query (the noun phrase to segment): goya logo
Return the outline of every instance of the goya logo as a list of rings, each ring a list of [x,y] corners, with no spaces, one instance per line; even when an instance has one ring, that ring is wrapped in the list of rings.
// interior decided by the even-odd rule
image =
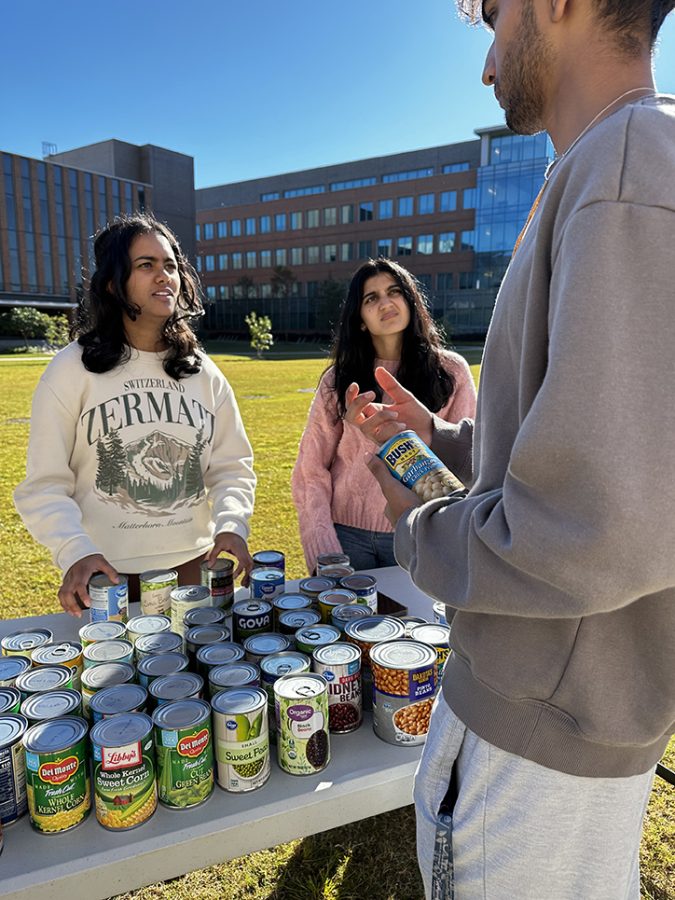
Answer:
[[[79,761],[77,757],[73,756],[69,756],[62,760],[55,762],[44,763],[40,766],[39,775],[40,779],[44,782],[56,785],[63,784],[77,772],[79,767]]]
[[[178,744],[177,748],[179,755],[194,758],[200,755],[206,747],[210,738],[210,731],[205,728],[198,732],[198,733],[181,738]]]

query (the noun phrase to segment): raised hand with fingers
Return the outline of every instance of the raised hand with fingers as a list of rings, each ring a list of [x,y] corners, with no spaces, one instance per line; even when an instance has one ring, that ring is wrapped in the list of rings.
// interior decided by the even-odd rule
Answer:
[[[388,403],[375,402],[375,395],[371,390],[360,395],[357,383],[350,385],[346,393],[346,407],[345,420],[359,429],[364,436],[379,446],[393,436],[407,429],[414,430],[428,445],[432,437],[432,413],[412,393],[402,386],[394,376],[383,367],[375,368],[375,378],[385,394],[389,395],[392,402]]]

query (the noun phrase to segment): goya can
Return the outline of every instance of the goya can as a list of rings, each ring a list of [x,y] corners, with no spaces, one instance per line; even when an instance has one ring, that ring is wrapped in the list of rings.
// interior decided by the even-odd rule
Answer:
[[[153,680],[148,687],[148,692],[151,699],[155,704],[160,705],[176,701],[201,698],[204,687],[204,681],[200,675],[187,671],[166,675]]]
[[[324,624],[331,624],[332,611],[337,607],[343,605],[356,603],[357,597],[355,593],[344,588],[336,588],[331,590],[321,592],[318,597],[318,607]]]
[[[348,555],[343,553],[327,553],[325,554],[318,554],[316,562],[316,571],[319,576],[325,574],[323,570],[327,567],[338,566],[350,566],[350,559]]]
[[[178,586],[178,576],[175,570],[154,569],[141,573],[139,577],[140,595],[140,606],[142,615],[165,615],[171,611],[171,591]]]
[[[20,691],[14,687],[2,687],[0,690],[0,716],[8,714],[14,714],[21,712],[22,699]]]
[[[370,650],[373,681],[373,726],[376,735],[386,742],[397,745],[411,745],[424,743],[428,731],[430,714],[437,686],[436,652],[431,646],[412,640],[394,640],[377,644]]]
[[[55,690],[69,689],[73,687],[73,679],[72,670],[64,666],[41,666],[41,667],[29,669],[15,679],[15,686],[20,692],[23,700],[30,695]]]
[[[335,589],[338,585],[337,579],[325,576],[312,576],[301,580],[298,585],[299,592],[308,597],[313,604],[318,604],[318,595],[324,591]]]
[[[344,634],[346,639],[358,645],[362,651],[362,666],[364,670],[370,669],[370,652],[373,646],[380,642],[405,638],[405,626],[397,619],[393,617],[380,615],[373,615],[362,619],[353,620],[345,626]]]
[[[290,640],[287,636],[273,632],[268,632],[251,636],[244,641],[245,657],[247,661],[259,664],[262,660],[266,656],[284,651],[290,649]]]
[[[310,673],[294,674],[279,677],[274,685],[278,763],[282,770],[293,775],[311,775],[325,768],[330,760],[330,747],[328,727],[328,704],[327,683],[322,676]]]
[[[267,694],[259,688],[242,688],[218,693],[212,700],[212,709],[217,781],[220,787],[229,792],[241,793],[255,790],[263,786],[269,778],[271,769],[270,762]]]
[[[361,650],[356,645],[340,642],[315,649],[312,658],[312,670],[323,677],[328,685],[328,701],[329,731],[337,733],[352,732],[360,726],[362,719],[361,668]]]
[[[215,607],[203,607],[191,610],[186,613],[184,620],[184,624],[186,631],[195,626],[224,625],[227,627],[228,621],[231,618],[223,608]]]
[[[273,609],[273,626],[274,630],[278,630],[279,626],[279,616],[285,612],[309,608],[311,604],[309,598],[302,594],[298,593],[283,593],[276,597],[272,603]]]
[[[339,630],[335,626],[319,624],[299,629],[295,634],[295,643],[297,650],[311,656],[316,649],[322,646],[334,643],[340,640],[341,635]]]
[[[106,663],[83,670],[81,682],[81,689],[84,715],[89,717],[89,706],[91,699],[97,691],[111,686],[133,682],[135,678],[135,670],[133,666],[127,663]]]
[[[230,631],[225,625],[198,625],[190,628],[186,631],[185,636],[186,653],[192,664],[196,663],[196,654],[201,647],[211,644],[228,641],[230,637]]]
[[[208,673],[209,697],[214,698],[220,691],[243,687],[260,687],[260,671],[257,665],[243,661],[229,663],[211,668]]]
[[[83,649],[92,644],[112,640],[121,640],[125,639],[126,633],[126,626],[124,623],[115,621],[103,621],[99,622],[91,622],[85,625],[79,630],[78,635]]]
[[[244,659],[245,652],[243,647],[239,644],[229,641],[225,641],[212,644],[208,644],[202,647],[196,652],[195,663],[197,671],[208,681],[208,672],[214,667],[240,661]]]
[[[428,645],[434,648],[437,654],[438,679],[440,681],[445,663],[450,652],[450,627],[446,625],[442,625],[431,623],[426,623],[418,625],[412,629],[410,635],[411,639]]]
[[[53,633],[47,629],[37,628],[28,630],[14,632],[2,638],[0,642],[0,646],[3,656],[23,656],[30,660],[32,651],[37,648],[53,642]]]
[[[285,556],[283,552],[274,550],[265,550],[256,552],[252,556],[254,569],[263,568],[275,568],[285,572]]]
[[[125,712],[100,721],[91,729],[90,738],[92,747],[94,791],[96,817],[104,828],[114,831],[126,831],[141,825],[151,817],[157,808],[157,786],[155,778],[155,758],[152,720],[142,712]]]
[[[107,641],[101,641],[91,644],[84,648],[83,654],[84,668],[88,668],[98,665],[111,662],[123,662],[132,664],[134,659],[134,648],[131,642],[126,640],[109,640]]]
[[[171,593],[171,630],[183,638],[185,633],[184,619],[187,612],[194,609],[213,605],[210,589],[202,585],[188,585],[175,588]]]
[[[97,573],[90,579],[87,589],[91,600],[90,613],[90,619],[92,623],[110,620],[115,621],[126,622],[128,617],[128,582],[126,576],[119,575],[119,583],[115,584],[108,576],[102,573]]]
[[[234,599],[234,563],[232,559],[222,557],[218,557],[213,565],[209,566],[205,561],[200,564],[201,585],[207,587],[210,592],[212,605],[227,612],[231,609]]]
[[[106,718],[124,713],[144,713],[147,707],[148,693],[143,686],[136,684],[124,684],[110,687],[98,691],[91,699],[90,706],[92,721],[96,723]]]
[[[270,603],[264,600],[255,600],[251,599],[236,603],[233,607],[233,629],[236,640],[241,641],[257,633],[270,631],[272,626],[272,607]]]
[[[264,657],[260,664],[260,670],[262,686],[266,693],[268,698],[270,738],[276,741],[276,724],[274,691],[273,687],[278,678],[286,674],[308,672],[310,671],[310,658],[305,654],[294,651],[283,651]]]
[[[158,774],[158,787],[159,799],[162,804],[173,809],[185,809],[204,803],[213,791],[214,777],[213,745],[211,731],[211,708],[204,700],[188,699],[164,704],[156,709],[152,716],[154,727]]]
[[[25,814],[27,807],[25,757],[22,741],[28,727],[28,722],[25,717],[19,714],[5,714],[0,717],[0,824],[9,825]]]
[[[15,656],[11,657],[0,657],[0,687],[12,687],[17,677],[27,671],[31,666],[31,661],[29,657],[21,656]]]
[[[170,631],[157,634],[148,634],[137,637],[134,647],[135,658],[138,662],[148,656],[176,652],[182,652],[183,646],[183,641],[182,636]]]
[[[356,596],[356,602],[364,605],[368,607],[375,616],[378,611],[377,579],[374,576],[360,573],[355,573],[341,578],[339,582],[341,588],[353,592]]]
[[[34,694],[25,699],[21,705],[21,713],[28,721],[30,725],[50,719],[60,718],[66,716],[82,716],[82,704],[81,695],[77,690],[67,689],[50,691],[43,693]]]
[[[137,616],[129,620],[127,624],[127,639],[133,646],[139,638],[144,635],[153,635],[170,632],[172,628],[172,623],[170,618],[164,615],[155,614]]]
[[[91,790],[87,749],[88,726],[83,718],[71,716],[44,721],[30,727],[23,738],[26,763],[26,784],[29,814],[32,826],[39,832],[47,834],[61,833],[76,827],[84,821],[90,812],[91,802]]]
[[[250,574],[250,591],[252,600],[263,600],[270,603],[278,596],[284,593],[285,585],[285,576],[284,571],[276,568],[258,568],[252,570]]]
[[[187,655],[177,651],[143,657],[137,664],[137,676],[139,684],[146,688],[156,679],[164,676],[181,673],[187,671],[189,667],[189,661]]]
[[[449,624],[447,620],[447,606],[441,601],[435,601],[433,604],[433,609],[434,621],[436,624],[445,625]]]
[[[72,686],[79,691],[81,674],[83,670],[83,655],[82,646],[75,642],[65,641],[60,643],[47,645],[36,649],[31,653],[31,659],[34,667],[49,666],[64,666],[71,670],[72,676]]]
[[[284,635],[289,636],[293,644],[295,643],[295,634],[299,629],[316,625],[321,622],[321,614],[315,609],[308,608],[284,612],[279,615],[278,628],[279,632]]]
[[[348,622],[358,619],[365,618],[373,614],[369,607],[360,604],[352,603],[338,606],[332,609],[331,616],[331,624],[343,632]]]
[[[385,463],[391,474],[404,485],[415,492],[423,502],[442,497],[464,487],[414,431],[408,430],[397,434],[382,445],[377,454]]]

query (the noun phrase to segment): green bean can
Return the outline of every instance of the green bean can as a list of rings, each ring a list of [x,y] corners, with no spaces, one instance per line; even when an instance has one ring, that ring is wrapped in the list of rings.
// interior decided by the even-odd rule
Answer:
[[[270,766],[267,695],[261,688],[242,688],[218,693],[212,700],[213,721],[217,767],[217,783],[226,791],[240,793],[255,790],[263,786],[270,776]]]
[[[159,800],[164,806],[174,809],[185,809],[199,805],[207,800],[214,788],[214,772],[213,745],[211,731],[211,708],[207,702],[197,699],[187,699],[164,704],[156,709],[153,715],[157,759]]]

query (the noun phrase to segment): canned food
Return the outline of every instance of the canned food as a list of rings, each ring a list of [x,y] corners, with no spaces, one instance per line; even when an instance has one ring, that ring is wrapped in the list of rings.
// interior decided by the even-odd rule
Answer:
[[[0,689],[0,716],[19,713],[21,710],[22,699],[20,691],[14,687],[4,687]]]
[[[433,605],[434,623],[442,625],[447,625],[447,609],[445,604],[441,601],[435,601]]]
[[[338,564],[340,565],[324,566],[321,573],[324,576],[333,578],[337,580],[352,574],[355,572],[354,568],[349,565]]]
[[[356,595],[356,602],[368,606],[375,616],[378,611],[377,581],[375,576],[358,573],[345,576],[339,582],[341,588],[351,591]]]
[[[159,706],[176,701],[201,698],[204,686],[204,682],[201,676],[195,673],[185,671],[174,674],[165,675],[152,680],[148,688],[150,698]]]
[[[83,655],[84,665],[85,669],[94,666],[110,662],[118,662],[133,663],[134,655],[134,648],[131,642],[126,640],[109,640],[97,642],[84,648]]]
[[[316,571],[318,576],[324,575],[323,568],[328,567],[337,566],[341,565],[348,566],[350,565],[350,559],[348,555],[343,553],[327,553],[325,554],[318,554],[316,562]]]
[[[230,633],[228,628],[222,625],[198,625],[188,629],[185,634],[186,650],[188,657],[193,664],[196,660],[196,653],[202,647],[211,644],[228,641],[230,637]]]
[[[23,739],[26,763],[26,782],[29,814],[32,826],[41,833],[61,833],[76,827],[84,821],[90,812],[91,794],[87,748],[87,723],[80,717],[70,716],[41,722],[30,727],[26,732]]]
[[[310,775],[324,769],[330,760],[330,748],[328,728],[328,706],[327,683],[322,676],[310,673],[293,673],[278,678],[274,685],[278,762],[283,771],[293,775]]]
[[[113,640],[121,640],[125,638],[126,634],[126,626],[124,623],[115,621],[102,621],[100,622],[91,622],[81,627],[78,633],[83,650],[92,643]]]
[[[228,641],[224,641],[213,644],[209,644],[202,647],[196,652],[196,669],[204,678],[208,680],[208,673],[211,668],[222,665],[240,661],[244,659],[244,648],[239,644]]]
[[[180,652],[169,652],[145,657],[138,662],[137,667],[138,683],[147,689],[151,682],[160,677],[185,672],[189,666],[188,656]]]
[[[405,638],[405,627],[398,619],[388,616],[374,615],[363,619],[357,619],[346,624],[344,632],[346,639],[358,645],[362,651],[362,665],[364,670],[370,669],[370,649],[379,642]]]
[[[49,719],[53,719],[68,716],[81,716],[82,712],[81,694],[77,690],[67,689],[50,691],[43,693],[33,694],[23,701],[21,705],[21,713],[28,721],[30,725]]]
[[[133,682],[135,678],[135,671],[133,666],[127,663],[106,663],[83,670],[81,687],[84,716],[89,716],[89,706],[91,699],[98,690],[115,685]]]
[[[186,613],[184,621],[184,625],[186,630],[196,626],[219,625],[227,625],[230,618],[223,608],[215,607],[203,607],[191,610]]]
[[[260,687],[260,671],[257,665],[243,661],[225,664],[211,668],[208,673],[209,696],[213,699],[220,691],[243,687]]]
[[[31,660],[34,667],[49,666],[64,666],[70,669],[72,674],[72,686],[79,691],[81,674],[83,670],[83,653],[81,645],[74,642],[66,641],[56,644],[52,644],[37,648],[31,652]]]
[[[295,634],[299,629],[316,625],[321,622],[321,614],[315,609],[308,608],[284,612],[279,615],[278,625],[278,629],[280,633],[290,637],[294,644]]]
[[[142,712],[124,712],[98,722],[91,730],[90,738],[92,746],[94,789],[96,818],[104,828],[114,831],[126,831],[141,825],[151,817],[157,808],[157,787],[155,779],[155,758],[152,720]]]
[[[270,603],[264,600],[255,600],[251,599],[235,603],[233,609],[233,629],[235,638],[240,641],[257,633],[270,631],[272,622],[272,607]]]
[[[456,490],[463,489],[464,485],[452,474],[414,431],[408,430],[396,435],[384,443],[376,453],[384,461],[391,474],[405,486],[414,491],[423,502],[445,496]]]
[[[91,698],[90,709],[93,722],[96,723],[103,719],[123,713],[144,713],[147,707],[148,693],[143,686],[136,684],[123,684],[109,687],[99,691]]]
[[[254,568],[250,574],[250,588],[252,600],[263,600],[271,603],[276,597],[284,593],[285,583],[285,578],[284,571],[277,568]]]
[[[181,636],[170,631],[157,634],[148,634],[137,637],[134,647],[135,657],[138,662],[148,656],[167,653],[182,652],[183,646],[183,640]]]
[[[227,791],[240,793],[255,790],[263,786],[270,776],[270,763],[267,694],[259,688],[241,688],[228,691],[222,691],[213,698],[212,709],[218,784]]]
[[[319,624],[299,629],[295,634],[295,643],[297,650],[311,656],[318,647],[337,642],[340,640],[341,635],[339,630],[335,626]]]
[[[288,650],[290,646],[290,639],[286,636],[282,634],[271,632],[267,632],[254,635],[246,639],[243,644],[245,652],[245,657],[247,661],[259,664],[264,657],[277,653]]]
[[[398,617],[400,622],[404,625],[405,632],[404,635],[405,638],[412,638],[412,631],[417,625],[424,624],[428,624],[426,620],[420,617],[408,615],[404,616]]]
[[[183,638],[185,633],[184,621],[186,613],[193,609],[212,606],[213,602],[209,588],[202,585],[189,585],[175,588],[171,593],[171,630]]]
[[[323,677],[328,685],[328,705],[329,731],[337,733],[352,732],[360,726],[362,720],[361,667],[361,649],[353,644],[338,642],[315,649],[312,658],[312,670]]]
[[[338,586],[336,579],[324,576],[313,576],[304,579],[299,582],[298,587],[299,591],[310,599],[313,604],[318,603],[318,596],[321,592],[334,589]]]
[[[213,748],[211,733],[211,712],[209,704],[203,700],[187,699],[164,704],[156,709],[152,717],[153,721],[157,759],[159,800],[165,806],[175,809],[189,808],[205,802],[214,789]]]
[[[331,613],[331,624],[339,630],[343,632],[347,623],[356,619],[361,619],[373,615],[369,607],[360,604],[352,603],[336,606]]]
[[[43,646],[52,642],[53,638],[52,632],[47,629],[37,628],[28,630],[14,632],[4,637],[0,640],[0,647],[3,656],[24,656],[30,660],[31,654],[34,649]]]
[[[339,606],[349,604],[356,603],[357,597],[355,593],[343,588],[336,588],[330,590],[321,592],[318,597],[318,605],[322,618],[322,622],[326,624],[330,624],[333,609]]]
[[[154,569],[141,573],[139,577],[141,614],[146,615],[165,615],[171,611],[171,591],[178,586],[178,576],[175,570]]]
[[[28,723],[25,717],[19,714],[5,714],[0,717],[0,824],[9,825],[25,814],[27,807],[25,757],[22,741],[28,727]]]
[[[437,659],[438,679],[440,681],[445,663],[450,652],[450,627],[446,625],[440,625],[432,623],[427,623],[418,625],[412,629],[410,636],[414,640],[428,645],[434,648],[437,654]]]
[[[48,691],[73,688],[72,670],[64,666],[43,666],[33,669],[29,669],[16,678],[15,687],[20,691],[22,700],[33,694],[42,693]]]
[[[376,735],[389,743],[400,745],[422,744],[426,739],[433,700],[437,686],[436,652],[431,646],[411,640],[394,640],[380,643],[371,649],[371,658],[373,681],[373,726]]]
[[[268,698],[270,739],[276,740],[275,700],[273,686],[277,679],[283,675],[294,673],[310,672],[310,658],[305,654],[294,651],[283,651],[264,657],[260,664],[261,681]]]
[[[233,560],[225,557],[218,557],[211,568],[205,561],[200,564],[201,578],[201,584],[209,589],[213,606],[229,612],[234,601],[234,580],[233,576],[234,564]]]
[[[276,568],[285,573],[285,556],[283,552],[273,550],[257,551],[252,556],[254,569],[263,568]]]
[[[108,576],[102,573],[98,573],[91,577],[87,587],[91,602],[90,611],[91,623],[110,620],[115,621],[126,622],[128,617],[128,581],[125,575],[118,575],[119,583],[115,584]]]
[[[165,615],[145,615],[137,616],[129,620],[127,624],[127,638],[134,646],[137,639],[143,635],[153,635],[170,632],[172,629],[171,619]]]
[[[31,661],[29,657],[23,656],[11,656],[7,657],[0,657],[0,687],[12,687],[17,677],[27,671],[31,666]]]
[[[279,631],[279,617],[283,612],[295,611],[309,608],[311,604],[309,598],[302,594],[296,593],[283,593],[274,599],[272,604],[273,608],[273,624],[274,630]]]

